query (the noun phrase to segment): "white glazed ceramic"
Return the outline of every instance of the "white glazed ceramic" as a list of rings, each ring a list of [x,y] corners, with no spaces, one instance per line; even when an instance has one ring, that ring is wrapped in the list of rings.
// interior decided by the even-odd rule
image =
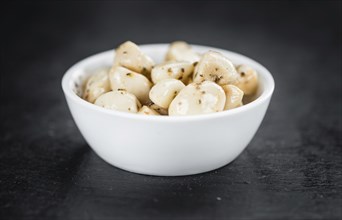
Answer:
[[[94,55],[79,62],[73,66],[67,71],[62,80],[62,85],[70,111],[82,135],[94,151],[107,162],[122,169],[133,172],[143,174],[166,176],[174,176],[196,174],[216,169],[230,163],[242,152],[252,139],[262,121],[269,104],[274,88],[274,80],[268,70],[258,63],[251,59],[239,54],[215,48],[193,45],[194,50],[201,53],[211,50],[219,51],[229,58],[235,64],[247,64],[256,69],[259,75],[260,81],[259,97],[254,101],[236,109],[210,114],[191,116],[170,117],[164,116],[148,116],[108,110],[84,101],[76,94],[77,90],[75,84],[82,85],[82,81],[95,70],[102,67],[111,67],[115,51],[108,51]],[[141,49],[158,63],[162,61],[166,53],[168,44],[153,44],[151,45],[142,45]]]

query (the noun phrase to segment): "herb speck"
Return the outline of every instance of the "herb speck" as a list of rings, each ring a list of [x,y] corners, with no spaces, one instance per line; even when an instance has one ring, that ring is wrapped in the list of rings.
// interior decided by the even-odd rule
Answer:
[[[144,66],[142,69],[142,74],[144,74],[144,75],[148,72],[146,68]]]

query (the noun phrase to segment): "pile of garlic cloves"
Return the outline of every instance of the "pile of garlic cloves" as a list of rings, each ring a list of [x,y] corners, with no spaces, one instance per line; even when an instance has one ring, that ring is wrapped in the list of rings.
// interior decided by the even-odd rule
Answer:
[[[101,70],[96,72],[89,77],[85,84],[82,98],[89,102],[107,109],[147,115],[160,115],[179,116],[205,114],[224,111],[242,106],[242,102],[244,95],[251,96],[256,93],[258,86],[258,75],[256,71],[250,67],[244,64],[235,66],[231,61],[219,52],[209,51],[203,54],[199,54],[192,50],[190,45],[184,42],[179,41],[171,43],[166,54],[164,62],[156,65],[154,61],[148,56],[142,52],[138,46],[132,42],[128,41],[119,46],[116,50],[113,66],[108,70]]]

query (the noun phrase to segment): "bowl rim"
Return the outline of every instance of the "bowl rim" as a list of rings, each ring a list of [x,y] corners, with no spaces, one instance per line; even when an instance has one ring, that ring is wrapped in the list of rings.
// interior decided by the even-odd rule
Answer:
[[[92,55],[85,58],[79,61],[73,65],[67,70],[63,76],[61,81],[62,89],[66,97],[75,102],[83,107],[109,115],[131,119],[142,120],[147,121],[173,122],[196,121],[207,120],[224,117],[241,113],[246,111],[250,111],[270,99],[274,91],[275,83],[272,74],[262,65],[258,62],[244,55],[238,53],[223,49],[207,46],[191,44],[192,47],[218,51],[219,52],[228,53],[233,55],[247,60],[259,68],[258,74],[262,75],[265,79],[265,83],[263,91],[258,98],[251,102],[245,105],[232,109],[225,111],[208,114],[193,115],[185,116],[176,116],[172,117],[166,116],[160,116],[135,114],[126,112],[117,111],[106,109],[88,102],[83,99],[76,94],[69,85],[70,85],[70,80],[72,80],[72,75],[79,69],[86,65],[88,62],[97,57],[104,56],[110,53],[115,53],[114,50],[109,50]],[[168,47],[170,44],[147,44],[139,45],[140,49],[155,47]]]

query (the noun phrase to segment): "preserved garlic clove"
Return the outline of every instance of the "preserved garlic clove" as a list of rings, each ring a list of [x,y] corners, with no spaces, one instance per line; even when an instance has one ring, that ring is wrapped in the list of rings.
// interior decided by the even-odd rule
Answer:
[[[222,111],[224,107],[226,99],[224,91],[221,87],[213,82],[209,81],[205,81],[200,83],[192,83],[188,85],[183,89],[179,93],[176,97],[171,103],[169,107],[169,116],[176,116],[193,115],[210,113]]]
[[[150,104],[147,104],[148,107],[157,112],[161,115],[168,115],[168,109],[164,108],[163,108],[152,102],[148,103]]]
[[[234,66],[231,61],[224,56],[220,53],[212,51],[208,51],[210,52],[205,53],[200,60],[196,66],[194,72],[193,81],[197,83],[204,81],[212,81],[220,85],[232,84],[237,81],[238,75]]]
[[[181,41],[177,41],[172,43],[171,43],[167,52],[165,59],[167,61],[187,61],[191,63],[197,62],[200,58],[200,55],[195,52],[192,50],[190,45],[185,42]]]
[[[144,75],[148,78],[150,78],[150,73],[154,64],[154,62],[150,57],[143,53],[137,45],[130,41],[127,41],[119,46],[116,50],[116,52],[113,65],[118,65],[129,69],[136,72],[140,73]]]
[[[131,93],[137,97],[139,101],[145,104],[149,101],[149,92],[152,86],[152,83],[143,75],[132,71],[123,67],[119,66],[113,66],[109,74],[109,78],[112,90],[114,91],[118,90],[119,91],[126,91],[130,93]]]
[[[165,79],[161,81],[154,85],[150,91],[149,96],[152,102],[163,108],[168,108],[171,102],[176,96],[185,86],[180,80],[172,79]]]
[[[89,102],[94,103],[95,100],[101,95],[109,91],[110,91],[110,85],[108,75],[108,70],[103,69],[95,73],[94,75],[90,76],[85,85],[84,93],[83,94],[83,99],[87,100]]]
[[[137,98],[132,94],[125,91],[112,91],[104,94],[97,98],[94,104],[103,107],[107,109],[120,111],[133,113],[137,113],[141,105]]]
[[[242,106],[243,105],[242,101],[244,93],[243,92],[243,91],[236,86],[232,85],[224,85],[222,87],[225,92],[226,96],[226,100],[224,110],[227,110]]]
[[[241,89],[244,93],[246,95],[252,95],[256,93],[258,86],[258,76],[256,71],[250,67],[246,65],[240,65],[236,68],[239,75],[237,82],[234,83],[234,86],[235,85]]]
[[[147,115],[160,115],[158,112],[152,109],[147,106],[143,106],[139,111],[138,114]]]
[[[152,69],[151,76],[153,83],[157,83],[162,80],[171,78],[180,80],[184,83],[186,83],[189,77],[192,73],[194,69],[193,64],[189,62],[183,61],[171,61],[164,63],[156,66]]]

